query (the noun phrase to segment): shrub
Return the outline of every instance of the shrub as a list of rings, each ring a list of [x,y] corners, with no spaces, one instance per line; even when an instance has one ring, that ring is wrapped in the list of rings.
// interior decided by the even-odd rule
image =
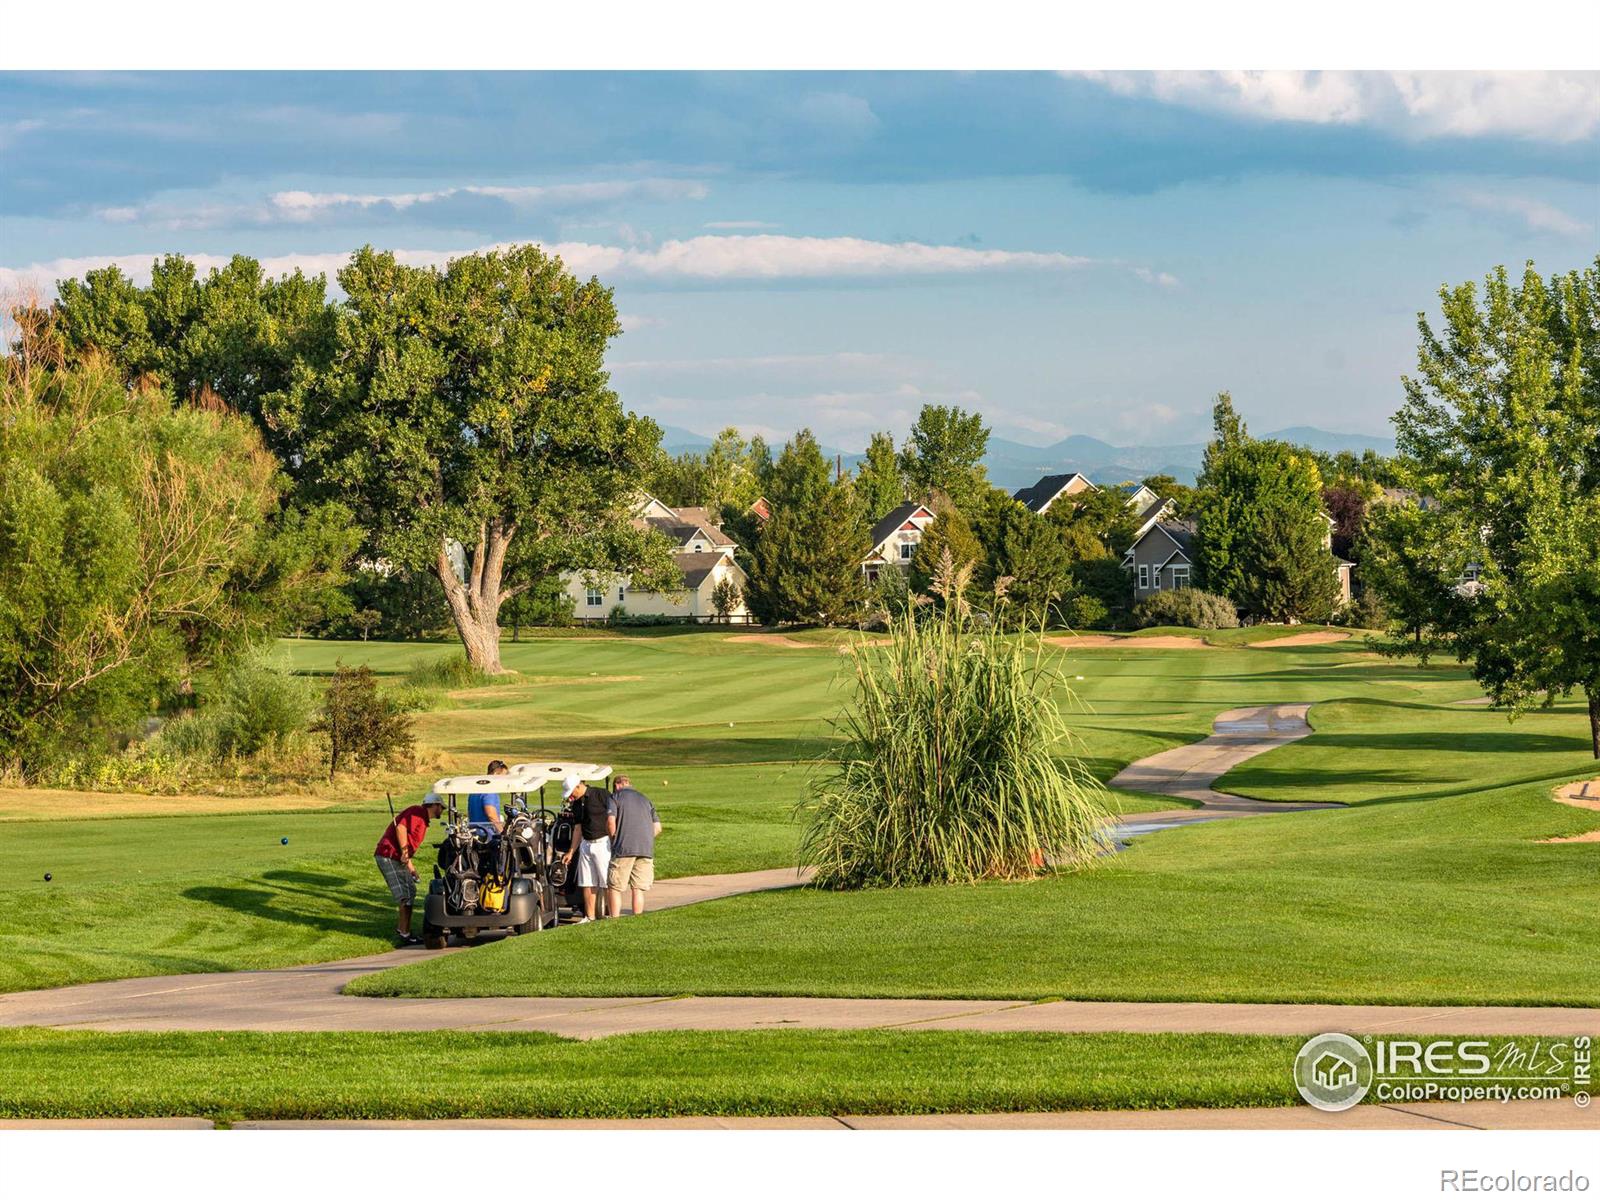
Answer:
[[[414,744],[408,716],[388,697],[379,693],[375,676],[370,667],[349,668],[339,663],[324,695],[321,715],[313,728],[327,735],[329,754],[329,775],[330,781],[342,766],[370,766],[380,761],[397,764],[410,759]]]
[[[859,645],[852,657],[855,698],[835,723],[841,738],[812,784],[800,859],[815,866],[818,885],[837,888],[939,884],[1029,877],[1046,866],[1079,867],[1094,861],[1104,814],[1097,801],[1100,788],[1076,760],[1060,756],[1068,735],[1051,695],[1061,682],[1045,664],[1036,640],[1007,637],[996,623],[979,625],[962,599],[968,573],[945,558],[932,584],[945,603],[920,607],[890,619],[888,643]]]
[[[250,652],[222,671],[206,707],[211,719],[207,726],[214,734],[213,750],[217,757],[254,755],[265,750],[282,748],[296,735],[306,731],[315,705],[310,683],[290,672],[286,660],[261,649]]]
[[[441,690],[479,686],[486,682],[489,677],[472,665],[464,655],[447,655],[442,657],[415,660],[406,672],[405,683],[415,688]]]
[[[1062,616],[1067,626],[1073,629],[1102,628],[1109,624],[1109,615],[1107,607],[1098,597],[1086,594],[1078,594],[1069,598],[1062,607]]]
[[[1157,593],[1139,602],[1134,611],[1136,625],[1140,628],[1155,626],[1183,626],[1200,629],[1222,629],[1239,627],[1238,614],[1233,602],[1224,597],[1192,588],[1183,588]]]

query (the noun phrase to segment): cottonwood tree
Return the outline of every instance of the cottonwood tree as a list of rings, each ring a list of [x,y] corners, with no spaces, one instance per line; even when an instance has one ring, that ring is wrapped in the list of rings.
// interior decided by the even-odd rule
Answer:
[[[661,432],[653,423],[624,411],[604,368],[605,348],[620,331],[611,291],[596,280],[580,282],[555,258],[532,245],[458,258],[441,270],[402,266],[391,253],[362,248],[338,277],[348,299],[340,311],[335,352],[330,367],[282,411],[303,445],[309,472],[353,506],[374,552],[396,566],[430,570],[437,576],[469,661],[483,672],[501,672],[499,615],[504,600],[563,570],[631,575],[634,588],[669,592],[682,586],[664,537],[634,527],[632,511]]]
[[[1586,697],[1593,753],[1600,759],[1600,263],[1544,281],[1529,263],[1518,284],[1501,267],[1487,278],[1481,298],[1472,282],[1441,290],[1443,325],[1439,330],[1421,313],[1417,374],[1405,379],[1406,402],[1394,418],[1406,485],[1437,503],[1417,517],[1413,536],[1432,548],[1442,570],[1457,575],[1469,557],[1478,578],[1451,591],[1465,603],[1444,607],[1442,620],[1458,654],[1495,702],[1515,713],[1579,691]]]
[[[977,503],[988,486],[986,472],[982,464],[990,432],[979,413],[969,413],[956,406],[924,405],[900,453],[900,467],[913,497],[924,498],[936,491],[944,492],[960,509],[967,510]]]
[[[878,520],[906,500],[906,482],[902,473],[891,435],[884,431],[872,434],[865,456],[856,471],[856,489],[870,520]]]

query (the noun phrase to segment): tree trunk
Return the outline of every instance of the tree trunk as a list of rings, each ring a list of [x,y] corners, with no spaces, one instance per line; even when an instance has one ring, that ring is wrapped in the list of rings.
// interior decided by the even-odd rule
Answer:
[[[502,600],[501,585],[507,548],[515,532],[515,526],[504,523],[498,518],[481,526],[476,547],[466,547],[465,580],[459,577],[450,558],[447,544],[441,541],[434,570],[440,581],[470,664],[486,674],[501,674],[499,612]]]
[[[1592,748],[1593,754],[1596,759],[1600,759],[1600,683],[1586,689],[1591,730]]]

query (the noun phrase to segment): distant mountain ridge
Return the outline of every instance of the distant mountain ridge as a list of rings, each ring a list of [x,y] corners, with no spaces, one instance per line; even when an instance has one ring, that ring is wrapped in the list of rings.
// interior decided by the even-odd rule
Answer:
[[[1114,483],[1159,474],[1170,474],[1181,483],[1192,484],[1202,462],[1205,443],[1119,447],[1088,435],[1076,434],[1048,446],[1039,447],[991,435],[984,463],[993,484],[1012,490],[1031,485],[1044,475],[1079,472],[1098,483]],[[1330,454],[1345,450],[1359,454],[1370,448],[1385,456],[1396,453],[1393,439],[1360,434],[1334,432],[1302,424],[1262,435]],[[710,438],[679,427],[665,426],[662,446],[670,453],[702,452],[712,443]],[[823,452],[831,461],[842,457],[845,469],[852,469],[864,456],[823,446]],[[774,443],[775,453],[782,443]]]

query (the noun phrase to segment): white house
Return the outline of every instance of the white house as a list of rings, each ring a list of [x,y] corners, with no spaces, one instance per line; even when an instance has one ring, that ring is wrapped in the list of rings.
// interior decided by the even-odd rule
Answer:
[[[737,547],[703,507],[672,508],[645,494],[635,510],[634,525],[663,533],[673,543],[673,555],[682,577],[681,591],[659,592],[632,589],[628,575],[603,575],[581,571],[564,573],[565,585],[576,619],[587,621],[607,619],[620,606],[629,616],[665,616],[703,622],[722,620],[712,597],[718,584],[730,580],[739,590],[739,600],[725,618],[732,623],[748,623],[753,619],[743,599],[749,577],[735,559]]]
[[[909,500],[897,507],[874,524],[870,534],[871,548],[860,567],[869,581],[876,580],[882,570],[890,566],[903,570],[908,570],[924,531],[935,519],[936,514],[925,505]]]

